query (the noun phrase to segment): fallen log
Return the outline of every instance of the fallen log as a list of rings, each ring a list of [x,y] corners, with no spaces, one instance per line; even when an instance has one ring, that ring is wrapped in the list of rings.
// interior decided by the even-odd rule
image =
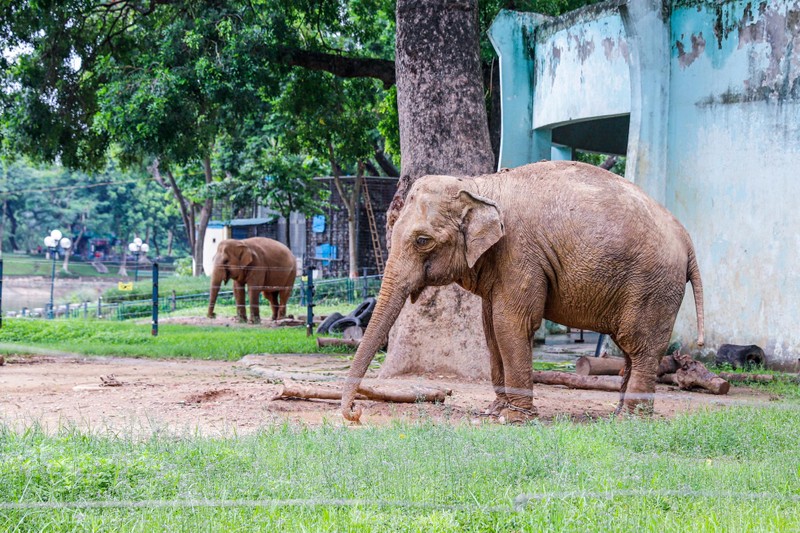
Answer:
[[[621,375],[623,371],[625,362],[624,358],[616,357],[592,357],[582,356],[576,362],[576,374],[585,376],[596,375]],[[669,373],[675,373],[679,366],[672,356],[668,355],[663,357],[657,371],[658,376]]]
[[[585,376],[571,373],[554,371],[534,371],[533,376],[533,382],[548,385],[559,385],[574,389],[593,390],[616,392],[620,390],[623,379],[619,376],[605,376],[595,375]],[[658,377],[658,383],[676,385],[685,390],[698,387],[705,389],[714,394],[726,394],[730,386],[726,381],[712,374],[706,370],[711,377],[706,376],[696,369],[685,370],[679,369],[677,373],[669,373]]]
[[[452,390],[448,390],[420,387],[413,387],[409,390],[386,390],[361,385],[357,390],[356,400],[369,400],[399,403],[408,403],[425,402],[430,403],[443,402],[447,396],[452,394]],[[282,388],[271,400],[294,398],[303,399],[315,399],[340,400],[342,396],[342,391],[313,385],[305,385],[289,382],[285,382]]]
[[[616,357],[591,357],[583,356],[576,360],[575,373],[582,376],[604,375],[619,376],[624,367],[624,358]]]
[[[595,390],[619,392],[623,379],[619,376],[587,376],[564,372],[552,371],[533,371],[533,382],[536,383],[550,385],[560,385],[575,389]]]
[[[730,388],[730,384],[722,378],[711,372],[701,363],[693,359],[688,355],[674,355],[673,357],[680,367],[675,374],[677,383],[680,388],[685,390],[695,387],[700,387],[714,394],[721,395],[727,394]]]
[[[341,346],[358,347],[360,340],[350,339],[346,339],[331,337],[317,337],[317,343],[319,348],[330,346]]]
[[[773,375],[765,374],[734,373],[726,372],[718,372],[717,375],[723,379],[730,382],[732,381],[739,382],[754,382],[765,383],[773,381],[774,377]]]
[[[668,373],[657,377],[657,382],[664,384],[668,384],[678,386],[677,378],[675,373]]]

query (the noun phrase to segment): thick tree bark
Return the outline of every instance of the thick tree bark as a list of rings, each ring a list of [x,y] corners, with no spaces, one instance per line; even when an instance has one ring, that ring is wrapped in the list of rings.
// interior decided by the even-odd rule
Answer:
[[[396,60],[399,122],[402,159],[401,177],[387,217],[387,242],[391,243],[391,228],[403,205],[408,189],[415,180],[426,174],[476,175],[492,172],[494,162],[488,131],[478,44],[477,0],[397,0]],[[481,299],[454,286],[426,289],[414,306],[407,302],[390,335],[389,353],[381,371],[382,377],[423,372],[484,379],[489,377],[488,353],[483,334],[480,315]]]

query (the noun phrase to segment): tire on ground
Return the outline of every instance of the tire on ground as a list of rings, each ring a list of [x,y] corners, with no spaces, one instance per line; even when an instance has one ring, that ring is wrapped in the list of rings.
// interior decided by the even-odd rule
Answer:
[[[319,326],[316,332],[318,334],[327,334],[330,330],[330,326],[343,317],[342,313],[334,312],[325,319]]]

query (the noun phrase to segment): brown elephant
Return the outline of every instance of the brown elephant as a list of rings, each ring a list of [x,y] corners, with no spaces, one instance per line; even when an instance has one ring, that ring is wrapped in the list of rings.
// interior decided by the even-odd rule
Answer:
[[[489,351],[492,383],[497,396],[489,410],[509,421],[522,421],[536,415],[532,404],[532,368],[531,339],[543,318],[568,326],[609,334],[625,354],[626,364],[618,411],[652,410],[657,367],[668,346],[675,319],[683,299],[687,280],[692,282],[698,323],[698,344],[703,345],[703,298],[701,280],[692,242],[684,227],[665,209],[631,183],[603,169],[579,162],[538,162],[498,174],[477,177],[425,176],[413,184],[392,231],[391,250],[376,308],[353,361],[343,392],[341,407],[344,418],[357,422],[362,411],[353,403],[355,393],[377,349],[382,346],[407,297],[414,303],[424,288],[455,282],[482,298],[484,330]]]
[[[250,323],[260,323],[259,304],[259,296],[262,292],[271,305],[272,320],[284,318],[288,299],[292,291],[296,275],[296,260],[289,248],[276,240],[260,237],[255,237],[241,240],[227,238],[219,243],[214,259],[214,265],[211,277],[210,298],[208,310],[208,318],[215,318],[214,308],[221,285],[226,284],[229,279],[233,279],[233,289],[238,318],[242,322],[248,321],[245,306],[245,285],[248,289],[250,301]]]

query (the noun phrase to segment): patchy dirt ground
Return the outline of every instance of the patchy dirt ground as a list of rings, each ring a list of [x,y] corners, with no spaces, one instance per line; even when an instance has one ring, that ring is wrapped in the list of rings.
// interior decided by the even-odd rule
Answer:
[[[263,426],[288,421],[315,425],[324,423],[343,424],[336,401],[270,400],[281,389],[280,379],[306,380],[318,379],[317,385],[335,387],[336,381],[345,375],[350,362],[341,357],[326,355],[267,355],[247,357],[238,362],[226,362],[57,356],[10,357],[0,369],[0,420],[13,426],[26,427],[37,421],[51,430],[65,424],[72,424],[82,429],[132,433],[159,431],[214,434],[250,433]],[[489,421],[479,413],[494,398],[488,383],[471,383],[435,376],[425,378],[378,380],[372,370],[367,383],[377,386],[420,385],[452,389],[453,393],[444,404],[391,404],[363,401],[365,425],[386,424],[396,420],[432,420],[442,422],[481,424]],[[536,385],[534,389],[535,403],[543,420],[548,421],[559,415],[582,421],[610,415],[616,403],[617,393],[569,390],[564,388]],[[743,387],[733,387],[727,397],[690,393],[659,385],[656,403],[656,416],[667,417],[703,406],[720,406],[743,402],[768,402],[768,396]]]

